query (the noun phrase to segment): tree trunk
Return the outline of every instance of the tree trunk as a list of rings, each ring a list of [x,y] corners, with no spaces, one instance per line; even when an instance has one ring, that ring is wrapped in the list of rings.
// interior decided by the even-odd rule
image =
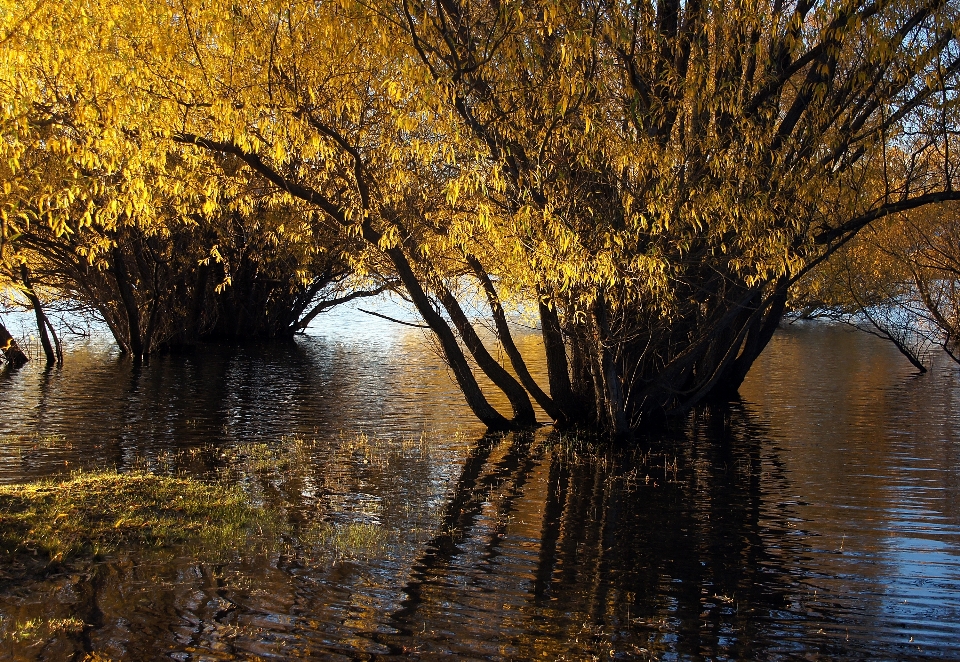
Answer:
[[[24,291],[34,309],[41,344],[48,364],[53,364],[57,362],[59,353],[59,340],[57,339],[57,351],[53,348],[48,331],[48,326],[52,333],[53,328],[46,316],[43,310],[41,303],[32,286],[28,268],[25,264],[21,264],[21,277],[24,287]]]
[[[186,337],[188,341],[195,342],[200,336],[202,322],[204,311],[210,266],[206,264],[200,264],[197,270],[197,275],[194,294],[191,304],[187,327]]]
[[[530,373],[523,358],[512,337],[503,308],[495,287],[487,272],[476,258],[468,255],[467,260],[484,290],[493,316],[499,339],[522,385],[534,398],[541,407],[555,422],[562,418],[561,411],[554,401],[539,386]]]
[[[454,296],[442,283],[437,283],[437,289],[441,302],[450,316],[464,343],[480,368],[507,397],[513,409],[513,423],[518,426],[536,425],[536,417],[529,398],[523,386],[506,371],[488,352]]]
[[[566,335],[569,339],[571,381],[570,379],[571,399],[568,414],[570,421],[582,425],[592,425],[597,423],[596,394],[592,365],[587,336],[583,324],[575,321],[569,314],[566,325]],[[549,344],[545,343],[548,349],[547,357],[549,369],[551,364]],[[558,350],[562,351],[564,347],[561,343]],[[562,374],[558,365],[556,372]],[[559,336],[560,344],[564,337]],[[550,391],[554,389],[553,383]]]
[[[627,405],[624,393],[622,378],[619,366],[619,356],[610,340],[610,331],[605,297],[601,296],[595,303],[594,310],[603,383],[603,396],[607,406],[608,427],[615,438],[620,439],[627,437],[630,432],[626,409]]]
[[[559,320],[556,304],[548,305],[541,297],[538,302],[544,348],[550,392],[559,415],[554,417],[557,422],[563,425],[573,422],[579,418],[578,412],[581,408],[574,394],[571,383],[565,343]]]
[[[126,314],[128,325],[130,351],[135,358],[141,358],[144,352],[140,327],[139,311],[123,253],[118,244],[113,250],[113,270],[122,301]]]
[[[19,347],[15,340],[0,320],[0,350],[3,354],[5,359],[13,369],[20,368],[30,360]]]
[[[766,313],[760,317],[748,334],[740,353],[711,392],[710,397],[722,399],[732,398],[741,386],[751,367],[770,341],[779,325],[786,308],[789,281],[784,278],[777,282]]]
[[[480,421],[493,430],[503,430],[512,427],[509,421],[493,408],[485,398],[450,327],[434,308],[413,271],[406,256],[400,248],[394,247],[384,251],[397,270],[397,274],[407,291],[421,316],[438,338],[446,358],[463,393],[468,405]],[[363,227],[363,238],[372,245],[378,245],[381,236],[366,222]]]
[[[58,363],[63,364],[63,354],[61,342],[56,332],[49,319],[45,316],[46,323],[51,336],[54,342],[54,347],[56,356]]]

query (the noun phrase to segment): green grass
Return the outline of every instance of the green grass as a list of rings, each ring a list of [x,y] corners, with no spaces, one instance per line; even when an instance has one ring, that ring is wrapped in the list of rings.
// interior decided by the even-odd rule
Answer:
[[[80,554],[100,555],[127,546],[147,546],[160,547],[195,541],[221,546],[246,540],[248,535],[274,527],[274,517],[263,509],[250,505],[240,487],[180,477],[160,476],[142,472],[124,473],[101,471],[92,473],[75,473],[68,480],[34,482],[0,487],[0,550],[8,554],[41,553],[56,561]]]

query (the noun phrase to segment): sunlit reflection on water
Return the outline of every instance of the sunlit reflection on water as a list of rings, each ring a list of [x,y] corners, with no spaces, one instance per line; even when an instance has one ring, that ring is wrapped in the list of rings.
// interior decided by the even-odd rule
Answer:
[[[945,363],[919,378],[893,350],[871,338],[824,326],[790,327],[778,335],[745,384],[742,403],[696,412],[683,427],[626,450],[597,449],[549,432],[484,438],[423,334],[346,310],[289,347],[209,348],[190,356],[158,357],[137,368],[97,341],[71,351],[63,368],[45,374],[36,365],[2,379],[0,481],[10,483],[94,467],[138,468],[239,481],[249,495],[282,513],[290,528],[271,547],[227,550],[123,550],[99,563],[71,563],[44,575],[0,564],[0,659],[71,659],[96,650],[105,659],[338,659],[455,656],[462,659],[834,659],[954,657],[960,634],[960,387],[956,366]],[[26,636],[25,623],[47,624],[46,635]],[[537,336],[523,337],[526,352],[536,355]]]

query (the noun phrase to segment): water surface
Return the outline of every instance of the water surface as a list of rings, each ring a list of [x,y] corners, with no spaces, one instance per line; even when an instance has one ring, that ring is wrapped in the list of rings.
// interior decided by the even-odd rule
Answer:
[[[543,430],[533,434],[486,437],[464,406],[446,369],[423,333],[345,309],[325,319],[291,347],[214,348],[134,366],[100,339],[73,347],[63,367],[46,373],[37,364],[0,379],[0,481],[9,483],[89,468],[146,469],[239,481],[252,497],[280,510],[292,528],[276,548],[227,552],[123,550],[103,562],[38,577],[0,579],[0,615],[5,633],[32,619],[78,618],[84,627],[38,640],[0,640],[0,659],[80,659],[92,651],[108,659],[438,659],[884,659],[957,658],[960,633],[960,383],[957,366],[942,360],[930,374],[919,377],[892,348],[866,335],[824,325],[795,325],[781,330],[747,379],[739,404],[697,411],[681,426],[626,450],[597,449]],[[378,532],[377,545],[336,553],[310,545],[309,532],[319,526]],[[537,354],[537,334],[522,337],[524,352]]]

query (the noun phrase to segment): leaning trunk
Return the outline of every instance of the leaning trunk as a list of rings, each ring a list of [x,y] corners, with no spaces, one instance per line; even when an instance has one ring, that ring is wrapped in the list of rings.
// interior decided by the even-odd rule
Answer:
[[[45,314],[41,303],[32,285],[28,267],[22,263],[21,268],[21,277],[24,287],[24,291],[34,310],[41,344],[48,364],[53,364],[62,359],[59,340],[56,335],[50,322]],[[56,346],[56,350],[51,342],[50,335],[52,333]]]
[[[406,256],[400,248],[395,247],[384,251],[396,269],[398,277],[406,289],[419,313],[434,333],[440,343],[446,359],[469,406],[479,420],[491,429],[507,429],[511,427],[510,422],[492,407],[485,398],[452,331],[446,322],[433,307],[411,266]],[[381,236],[366,223],[363,228],[364,238],[372,245],[377,245]]]
[[[788,280],[783,277],[777,284],[763,315],[758,316],[749,332],[739,355],[712,391],[711,398],[728,399],[735,395],[749,372],[750,368],[771,340],[785,312],[788,292]]]
[[[515,426],[527,426],[536,424],[535,412],[523,386],[506,371],[488,352],[454,296],[444,284],[437,284],[437,289],[442,303],[458,331],[464,343],[474,358],[478,366],[509,399],[514,413],[513,422]]]
[[[521,354],[513,339],[504,311],[495,287],[487,272],[475,257],[468,256],[467,260],[484,290],[492,313],[499,340],[513,367],[522,385],[550,417],[555,420],[561,420],[562,414],[554,400],[543,391],[531,375]]]

